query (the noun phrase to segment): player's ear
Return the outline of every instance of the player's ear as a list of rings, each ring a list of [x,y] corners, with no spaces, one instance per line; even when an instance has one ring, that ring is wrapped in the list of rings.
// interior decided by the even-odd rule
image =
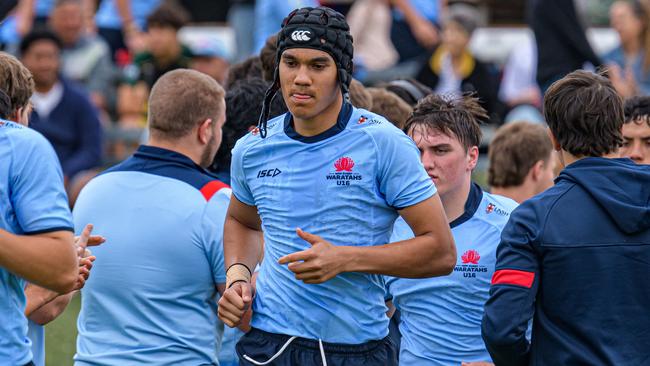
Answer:
[[[531,169],[531,176],[533,180],[533,181],[537,182],[540,178],[542,175],[545,168],[545,164],[543,160],[540,160],[535,163]]]
[[[208,118],[201,123],[200,124],[197,132],[199,141],[203,144],[207,144],[210,140],[212,138],[212,134],[214,133],[213,123],[214,123],[212,119]]]
[[[470,147],[469,147],[467,152],[468,162],[468,170],[472,170],[476,167],[478,160],[479,154],[479,150],[477,146],[472,146]]]

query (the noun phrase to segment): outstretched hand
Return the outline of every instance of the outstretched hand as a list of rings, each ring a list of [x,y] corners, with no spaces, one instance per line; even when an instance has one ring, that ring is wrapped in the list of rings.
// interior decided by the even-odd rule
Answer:
[[[344,271],[348,259],[344,255],[344,247],[339,247],[332,244],[319,236],[304,231],[299,228],[295,230],[299,237],[309,243],[312,246],[308,249],[287,255],[279,259],[279,264],[288,264],[288,269],[294,272],[296,279],[308,284],[318,284],[329,280]]]

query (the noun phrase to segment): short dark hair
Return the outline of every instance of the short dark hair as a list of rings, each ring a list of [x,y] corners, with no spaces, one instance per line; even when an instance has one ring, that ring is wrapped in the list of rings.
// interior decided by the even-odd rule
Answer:
[[[277,66],[277,43],[278,35],[274,34],[267,38],[263,47],[260,51],[260,57],[262,69],[262,75],[264,79],[271,82],[274,80],[274,76],[275,70]]]
[[[624,104],[624,123],[635,123],[639,124],[645,122],[650,126],[650,96],[636,96],[627,99]]]
[[[24,55],[26,52],[35,42],[43,40],[48,40],[52,42],[56,45],[59,50],[63,48],[62,42],[58,36],[53,32],[47,28],[37,28],[32,31],[25,36],[21,41],[19,46],[20,54]]]
[[[0,119],[9,119],[11,115],[12,115],[14,111],[12,110],[11,101],[9,97],[4,91],[0,89]]]
[[[231,152],[237,140],[244,136],[249,132],[251,127],[256,127],[266,91],[271,83],[259,77],[252,78],[238,80],[231,84],[226,94],[225,100],[226,106],[226,122],[223,128],[223,136],[221,145],[210,168],[213,171],[221,170],[230,166],[231,156]],[[271,104],[269,117],[272,118],[283,114],[287,112],[287,108],[282,98],[278,96],[274,98]]]
[[[575,156],[602,156],[615,151],[622,145],[623,140],[621,131],[624,119],[623,102],[610,81],[602,75],[578,69],[552,84],[546,92],[544,98],[544,115],[550,129],[562,149]]]
[[[544,126],[528,122],[513,122],[500,127],[491,141],[488,150],[489,163],[488,174],[488,182],[490,186],[499,188],[516,187],[523,183],[531,168],[539,161],[548,162],[553,148],[551,141]]]
[[[467,150],[473,146],[478,146],[481,140],[482,134],[480,127],[480,123],[488,118],[487,112],[480,105],[477,98],[469,94],[459,96],[431,94],[421,99],[415,107],[412,114],[406,122],[404,131],[412,137],[415,128],[425,128],[421,133],[434,131],[438,131],[449,136],[455,136],[465,148]]]
[[[185,24],[189,22],[190,16],[184,8],[174,2],[164,2],[146,18],[146,24],[148,29],[152,27],[161,27],[159,28],[169,27],[178,30],[184,26]]]
[[[257,56],[252,56],[238,63],[237,63],[230,66],[226,80],[226,87],[230,89],[230,85],[234,84],[239,81],[248,79],[253,78],[262,78],[262,66],[260,58]]]
[[[148,103],[148,125],[152,136],[168,140],[183,137],[190,133],[197,125],[210,118],[214,119],[219,117],[222,106],[220,102],[224,97],[225,91],[213,78],[197,71],[186,69],[177,69],[166,73],[156,81],[151,90]]]

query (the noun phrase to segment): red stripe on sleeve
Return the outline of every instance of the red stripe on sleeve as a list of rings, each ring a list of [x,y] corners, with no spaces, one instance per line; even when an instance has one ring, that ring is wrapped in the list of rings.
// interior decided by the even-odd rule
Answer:
[[[228,185],[220,181],[216,180],[210,182],[203,186],[200,190],[201,193],[207,201],[209,201],[213,195],[223,188],[230,188]]]
[[[535,277],[535,273],[526,271],[509,269],[495,271],[492,278],[492,285],[514,285],[521,286],[527,288],[531,288]]]

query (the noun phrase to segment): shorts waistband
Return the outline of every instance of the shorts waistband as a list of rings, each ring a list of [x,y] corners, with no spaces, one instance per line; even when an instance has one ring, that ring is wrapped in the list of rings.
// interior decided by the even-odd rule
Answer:
[[[325,353],[330,354],[361,354],[371,352],[389,340],[388,336],[379,340],[373,340],[365,343],[357,344],[350,344],[323,342],[322,343]],[[252,336],[257,336],[268,339],[272,339],[282,344],[283,344],[293,336],[268,332],[267,332],[257,328],[252,328],[249,332]],[[319,341],[311,339],[299,337],[297,337],[290,343],[294,346],[312,350],[319,351]]]

